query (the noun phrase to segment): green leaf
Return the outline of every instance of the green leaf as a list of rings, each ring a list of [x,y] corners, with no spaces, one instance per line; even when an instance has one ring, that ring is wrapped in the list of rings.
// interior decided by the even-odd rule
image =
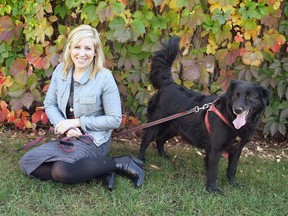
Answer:
[[[162,4],[164,0],[153,0],[153,1],[155,5],[156,6],[160,6]]]
[[[284,123],[279,123],[279,132],[284,136],[286,132],[286,127]]]
[[[15,97],[17,98],[22,96],[26,90],[25,90],[23,85],[20,84],[15,82],[10,88],[9,87],[8,93],[11,97]]]
[[[281,110],[280,115],[280,121],[287,120],[288,114],[288,108]]]
[[[127,46],[127,49],[129,52],[134,54],[137,55],[141,53],[141,50],[142,46],[140,45],[136,45],[132,46]]]
[[[89,20],[89,22],[92,22],[98,19],[98,16],[96,12],[96,8],[94,4],[87,4],[85,5],[84,5],[82,9],[83,13],[86,13],[87,17],[87,20]]]
[[[257,24],[254,20],[248,19],[245,21],[244,21],[243,25],[246,30],[252,30],[257,28]]]
[[[69,9],[64,5],[59,4],[59,5],[56,6],[54,10],[54,12],[56,15],[59,14],[61,18],[61,19],[65,19],[63,18],[67,15],[65,14],[70,14],[70,9]]]
[[[122,30],[126,28],[125,23],[125,22],[124,18],[120,17],[116,17],[109,23],[109,27],[114,30],[119,30],[123,29]]]
[[[119,14],[120,14],[125,11],[125,7],[122,3],[116,2],[115,2],[110,5],[112,5],[112,9],[113,13],[118,15]]]
[[[18,73],[13,77],[15,78],[15,82],[21,84],[19,85],[25,86],[27,83],[28,78],[27,73],[26,71],[23,71]]]
[[[153,17],[151,21],[153,24],[153,28],[156,29],[166,29],[167,27],[166,23],[164,18]]]
[[[31,90],[31,94],[33,95],[35,101],[40,102],[42,102],[42,98],[41,93],[37,88],[35,88]]]
[[[145,27],[142,21],[137,19],[134,19],[131,24],[132,31],[134,35],[134,37],[138,38],[137,37],[144,34],[145,33],[146,33]]]
[[[96,12],[96,13],[99,17],[100,22],[103,23],[107,18],[106,10],[107,8],[108,7],[106,2],[102,1],[101,1],[97,7]]]
[[[76,2],[73,0],[65,0],[65,4],[69,10],[70,9],[71,9],[77,5],[77,2],[76,4],[77,0]]]
[[[122,43],[123,43],[127,41],[131,38],[131,34],[129,30],[127,29],[118,29],[120,30],[116,30],[114,33],[114,36],[116,40]]]
[[[30,90],[32,90],[36,88],[38,80],[39,80],[37,76],[34,74],[32,74],[32,75],[28,77],[27,86]]]
[[[278,85],[277,88],[278,95],[280,99],[281,99],[286,91],[286,86],[284,81],[282,80],[281,80]]]

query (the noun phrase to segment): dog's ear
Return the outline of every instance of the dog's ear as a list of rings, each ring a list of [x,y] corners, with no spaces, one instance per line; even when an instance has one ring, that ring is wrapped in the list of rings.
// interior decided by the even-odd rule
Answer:
[[[226,91],[226,96],[227,98],[231,98],[237,83],[237,81],[233,80],[231,80],[230,84],[227,90]]]
[[[260,97],[261,97],[263,101],[266,106],[270,104],[269,103],[270,94],[269,90],[268,90],[262,86],[259,85],[259,87]]]

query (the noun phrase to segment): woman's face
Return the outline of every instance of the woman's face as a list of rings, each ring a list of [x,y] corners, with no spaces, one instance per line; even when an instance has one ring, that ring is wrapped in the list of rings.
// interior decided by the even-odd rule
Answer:
[[[71,58],[74,63],[75,71],[80,72],[84,72],[90,65],[93,60],[94,56],[95,56],[95,52],[93,40],[90,38],[86,38],[84,39],[83,39],[77,44],[73,47],[71,47]]]

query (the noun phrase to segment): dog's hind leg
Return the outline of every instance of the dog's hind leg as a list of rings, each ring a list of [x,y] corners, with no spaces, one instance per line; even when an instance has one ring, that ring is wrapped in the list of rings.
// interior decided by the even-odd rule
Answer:
[[[142,139],[141,145],[140,148],[139,159],[141,160],[145,160],[145,154],[146,150],[150,143],[151,142],[156,138],[158,134],[160,129],[158,128],[160,127],[154,126],[153,127],[147,128],[145,131],[145,133]]]
[[[167,140],[168,140],[176,135],[176,133],[168,129],[165,130],[160,132],[160,135],[156,138],[156,142],[159,155],[165,158],[169,158],[169,157],[166,153],[164,149],[164,146]]]

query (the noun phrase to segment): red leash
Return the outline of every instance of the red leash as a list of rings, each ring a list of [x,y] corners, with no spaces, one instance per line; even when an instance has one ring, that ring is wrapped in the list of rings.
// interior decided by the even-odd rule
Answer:
[[[113,137],[116,137],[125,134],[140,130],[156,125],[172,120],[186,115],[199,112],[201,110],[203,110],[209,108],[214,102],[210,103],[208,103],[203,105],[202,107],[196,106],[193,108],[186,111],[181,112],[164,118],[153,121],[146,124],[141,125],[130,129],[124,130],[120,132],[113,135]]]
[[[208,114],[211,110],[212,111],[218,115],[225,123],[231,127],[232,127],[230,123],[228,121],[220,112],[214,105],[214,102],[219,99],[216,99],[215,101],[208,103],[204,104],[202,107],[196,106],[193,108],[167,117],[150,122],[130,129],[124,130],[118,133],[114,134],[113,133],[113,137],[121,136],[121,135],[130,133],[150,127],[156,125],[175,119],[189,114],[196,113],[202,110],[208,109],[205,116],[205,121],[206,127],[210,135],[211,132],[210,123],[209,124]],[[87,143],[87,140],[83,139],[83,137],[88,137],[90,140],[89,144],[90,142],[94,140],[92,136],[88,134],[87,134],[77,137],[64,137],[60,139],[59,140],[61,149],[62,148],[68,152],[72,152],[77,147],[72,143],[70,141],[78,139],[83,141]],[[54,131],[54,127],[50,127],[44,134],[20,148],[15,151],[17,151],[24,150],[40,142],[46,135],[49,131]],[[72,147],[68,149],[64,146],[67,146]]]
[[[51,127],[45,132],[45,133],[34,140],[28,143],[20,148],[15,150],[16,151],[24,150],[28,148],[33,146],[38,143],[46,136],[49,131],[53,131],[55,129]]]

